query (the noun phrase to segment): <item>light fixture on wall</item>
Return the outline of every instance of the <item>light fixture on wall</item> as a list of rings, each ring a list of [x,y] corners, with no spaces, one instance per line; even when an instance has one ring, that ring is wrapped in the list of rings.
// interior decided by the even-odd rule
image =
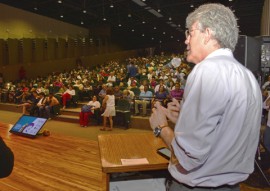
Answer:
[[[86,7],[85,4],[85,0],[84,0],[83,7],[82,13],[83,11],[83,13],[87,13]]]
[[[103,17],[103,21],[106,21],[107,20],[105,16],[105,11],[104,4],[104,0],[103,1],[103,5],[102,9]]]

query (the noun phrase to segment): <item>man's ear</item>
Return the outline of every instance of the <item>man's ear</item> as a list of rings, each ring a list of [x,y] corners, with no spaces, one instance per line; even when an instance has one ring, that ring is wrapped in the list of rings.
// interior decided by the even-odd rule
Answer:
[[[212,36],[212,30],[208,28],[206,28],[204,34],[205,32],[204,44],[206,45],[210,40]]]

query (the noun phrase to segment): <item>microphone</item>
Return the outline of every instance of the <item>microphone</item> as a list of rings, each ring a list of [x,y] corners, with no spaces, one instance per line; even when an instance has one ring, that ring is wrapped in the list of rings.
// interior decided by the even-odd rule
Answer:
[[[170,62],[163,66],[163,69],[168,68],[172,69],[175,68],[179,67],[181,64],[181,58],[176,57],[174,58],[170,61]]]

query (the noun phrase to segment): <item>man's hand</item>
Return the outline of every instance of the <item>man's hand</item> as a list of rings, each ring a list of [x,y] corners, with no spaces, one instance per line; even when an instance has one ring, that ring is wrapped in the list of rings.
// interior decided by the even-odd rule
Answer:
[[[166,115],[170,121],[171,121],[175,124],[176,123],[179,116],[180,110],[180,103],[174,98],[173,97],[172,102],[168,103],[167,108],[165,111]]]
[[[152,114],[149,120],[150,122],[151,128],[153,129],[158,126],[168,126],[168,124],[166,114],[166,108],[165,108],[162,106],[161,106],[160,102],[156,102],[153,109],[152,110]]]

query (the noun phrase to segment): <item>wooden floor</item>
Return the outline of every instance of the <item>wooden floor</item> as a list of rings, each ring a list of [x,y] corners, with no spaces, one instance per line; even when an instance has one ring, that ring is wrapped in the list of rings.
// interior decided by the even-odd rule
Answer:
[[[37,191],[41,190],[52,191],[93,191],[104,190],[105,184],[102,174],[99,151],[97,142],[78,138],[59,135],[54,134],[48,137],[44,137],[42,136],[35,139],[31,139],[15,135],[8,133],[8,125],[0,124],[0,133],[6,143],[14,153],[15,157],[15,165],[12,174],[6,178],[0,180],[0,191],[15,191],[19,190],[26,191]]]

